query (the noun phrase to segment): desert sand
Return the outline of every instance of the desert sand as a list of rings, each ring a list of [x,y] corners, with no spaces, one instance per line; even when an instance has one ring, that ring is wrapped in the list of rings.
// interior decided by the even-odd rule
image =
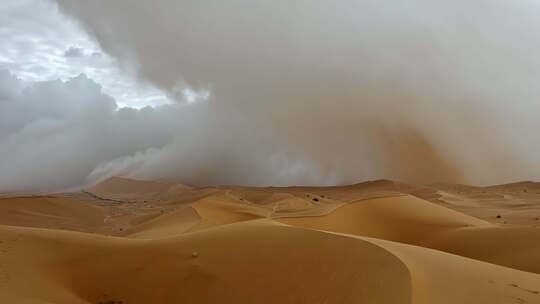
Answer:
[[[528,182],[488,187],[440,184],[430,185],[412,185],[383,180],[338,187],[277,187],[259,188],[235,186],[193,187],[179,184],[114,177],[80,191],[32,196],[4,196],[0,201],[0,303],[84,303],[88,304],[169,303],[540,303],[540,184]]]

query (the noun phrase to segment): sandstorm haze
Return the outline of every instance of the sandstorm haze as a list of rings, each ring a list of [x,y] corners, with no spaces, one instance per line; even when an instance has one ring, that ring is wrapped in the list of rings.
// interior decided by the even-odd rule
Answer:
[[[85,74],[62,80],[21,79],[9,65],[0,65],[0,191],[47,191],[79,186],[116,175],[149,179],[167,179],[190,184],[291,185],[295,184],[324,185],[348,184],[374,178],[386,178],[416,183],[449,182],[492,184],[539,178],[538,152],[540,148],[537,138],[540,89],[540,4],[536,1],[409,1],[402,3],[384,3],[380,1],[226,1],[56,1],[44,1],[58,10],[99,45],[100,51],[116,60],[121,71],[133,75],[140,84],[158,87],[171,102],[145,107],[122,105],[102,88],[99,80]],[[66,49],[66,56],[78,56],[77,50]]]

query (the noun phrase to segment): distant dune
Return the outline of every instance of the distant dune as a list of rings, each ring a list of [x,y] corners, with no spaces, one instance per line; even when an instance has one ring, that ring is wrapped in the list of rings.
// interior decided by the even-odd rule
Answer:
[[[388,181],[377,181],[338,187],[275,187],[261,188],[230,186],[196,188],[183,185],[114,177],[82,191],[41,196],[7,197],[0,200],[0,303],[84,303],[88,304],[167,303],[467,303],[540,303],[540,189],[536,183],[520,183],[483,188],[460,185],[410,185]]]

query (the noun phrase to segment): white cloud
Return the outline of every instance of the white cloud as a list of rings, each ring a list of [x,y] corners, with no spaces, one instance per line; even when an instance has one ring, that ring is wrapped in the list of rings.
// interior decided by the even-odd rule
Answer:
[[[101,84],[105,92],[114,97],[121,106],[128,106],[140,108],[149,105],[153,106],[170,102],[163,93],[143,81],[138,81],[129,73],[120,71],[116,60],[102,53],[97,43],[79,27],[77,23],[70,20],[59,12],[56,2],[49,0],[3,0],[0,9],[0,68],[8,69],[22,79],[32,81],[39,81],[60,79],[66,80],[84,73]]]

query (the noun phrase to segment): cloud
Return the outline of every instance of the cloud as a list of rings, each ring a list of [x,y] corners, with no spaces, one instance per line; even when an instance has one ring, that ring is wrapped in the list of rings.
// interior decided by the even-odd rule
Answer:
[[[72,46],[64,52],[64,56],[67,57],[73,57],[75,58],[84,56],[84,50],[81,48]]]
[[[55,81],[27,83],[8,76],[3,70],[0,74],[2,83],[8,81],[14,83],[19,89],[8,94],[2,89],[0,105],[0,163],[0,191],[33,190],[50,190],[74,185],[84,180],[84,172],[92,169],[99,160],[101,150],[92,150],[83,142],[85,135],[93,132],[84,126],[85,122],[90,123],[93,115],[105,116],[115,110],[115,102],[109,97],[101,94],[99,86],[82,75],[67,82]]]
[[[0,189],[22,188],[26,185],[43,188],[74,185],[116,174],[145,178],[166,178],[193,184],[247,184],[254,185],[341,184],[376,178],[388,178],[421,183],[444,181],[484,184],[539,178],[539,166],[536,160],[540,145],[537,139],[540,88],[537,84],[540,77],[539,6],[533,1],[435,1],[419,0],[388,4],[375,0],[325,1],[292,1],[285,7],[282,2],[237,0],[232,2],[214,1],[107,1],[57,0],[62,11],[77,20],[99,43],[104,52],[118,59],[126,70],[136,72],[139,78],[162,89],[179,103],[154,108],[115,110],[95,85],[77,86],[64,82],[22,84],[39,89],[0,93],[16,100],[8,103],[16,120],[10,123],[1,142],[4,174]],[[55,184],[46,177],[62,172],[72,167]],[[24,112],[25,104],[33,104],[40,115]],[[208,99],[189,103],[188,96],[204,96]],[[66,112],[51,110],[64,107]]]
[[[3,0],[0,9],[0,68],[9,70],[23,80],[34,81],[54,80],[59,79],[66,80],[83,73],[100,83],[103,87],[103,91],[114,97],[119,104],[140,108],[146,105],[155,105],[169,102],[164,94],[151,85],[143,81],[137,81],[132,74],[120,71],[117,61],[102,52],[96,42],[75,23],[58,11],[58,6],[54,0]]]
[[[95,182],[113,175],[120,175],[154,179],[161,178],[175,179],[194,184],[219,183],[233,182],[255,184],[271,181],[276,183],[294,181],[301,175],[305,175],[310,168],[287,172],[282,165],[275,167],[276,161],[289,161],[291,157],[283,154],[280,160],[267,159],[268,155],[277,152],[270,148],[271,136],[262,132],[253,133],[248,122],[237,113],[219,105],[213,105],[211,99],[202,99],[194,103],[186,102],[139,109],[129,108],[119,108],[111,97],[102,93],[100,85],[82,74],[67,81],[49,81],[31,82],[19,80],[5,70],[0,70],[0,157],[0,192],[21,191],[44,191],[59,190]],[[266,154],[246,156],[247,151],[257,151],[263,147],[267,147]]]
[[[213,96],[223,108],[232,109],[246,119],[253,133],[271,132],[273,141],[270,146],[285,154],[293,153],[314,167],[319,179],[343,183],[369,178],[388,177],[418,182],[457,181],[484,184],[539,177],[534,153],[539,147],[533,135],[538,124],[534,114],[539,112],[540,46],[536,37],[540,34],[539,5],[533,1],[434,1],[420,0],[388,4],[373,0],[327,1],[294,1],[286,5],[273,1],[161,1],[157,4],[141,1],[72,1],[57,0],[62,10],[75,18],[96,38],[103,50],[137,71],[140,76],[176,97],[180,88],[210,88]],[[261,148],[250,152],[238,151],[239,155],[255,153],[268,156]],[[296,183],[314,181],[309,177],[302,177]],[[238,129],[227,130],[235,135]]]
[[[21,85],[18,79],[12,76],[9,71],[0,69],[0,104],[8,101],[17,98],[21,91]]]

